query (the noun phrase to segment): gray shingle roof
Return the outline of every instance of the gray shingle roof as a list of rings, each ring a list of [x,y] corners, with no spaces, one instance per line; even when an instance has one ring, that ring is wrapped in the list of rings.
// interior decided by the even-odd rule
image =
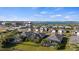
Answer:
[[[48,37],[48,40],[50,40],[61,43],[63,36],[64,35],[55,34],[57,35]]]
[[[48,37],[48,40],[51,40],[56,42],[60,42],[60,41],[56,36],[55,36]]]
[[[75,44],[79,43],[79,36],[71,36],[69,42],[71,44]]]

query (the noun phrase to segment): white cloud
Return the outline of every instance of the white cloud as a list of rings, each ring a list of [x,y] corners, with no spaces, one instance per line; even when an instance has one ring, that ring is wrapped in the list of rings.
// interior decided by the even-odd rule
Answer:
[[[23,21],[31,21],[31,16],[30,18],[26,17],[22,18]]]
[[[74,18],[71,16],[64,16],[64,19],[67,21],[74,21]]]
[[[56,11],[62,10],[64,8],[62,7],[56,7],[55,10]]]
[[[59,14],[57,15],[54,16],[63,16]]]
[[[47,11],[41,11],[40,14],[47,14]]]
[[[72,17],[68,16],[63,17],[66,19],[70,19]]]
[[[50,18],[55,18],[55,15],[50,15]]]
[[[35,14],[34,16],[39,17],[43,16],[40,14]]]
[[[73,14],[77,12],[72,11],[70,12],[67,13],[69,14]]]
[[[3,21],[7,18],[5,16],[0,16],[0,21]]]
[[[20,18],[19,18],[16,16],[11,16],[7,17],[5,16],[0,16],[0,21],[24,21],[26,19]]]
[[[5,18],[5,16],[0,16],[0,18]]]
[[[51,18],[59,17],[63,16],[61,14],[58,14],[54,15],[50,15]]]

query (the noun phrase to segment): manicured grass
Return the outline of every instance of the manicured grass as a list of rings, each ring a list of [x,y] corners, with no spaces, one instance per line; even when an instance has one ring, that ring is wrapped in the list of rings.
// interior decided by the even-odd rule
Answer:
[[[23,51],[55,51],[56,49],[52,47],[43,47],[39,45],[41,44],[37,44],[32,42],[24,42],[21,44],[16,45],[18,46],[13,47],[13,49]]]

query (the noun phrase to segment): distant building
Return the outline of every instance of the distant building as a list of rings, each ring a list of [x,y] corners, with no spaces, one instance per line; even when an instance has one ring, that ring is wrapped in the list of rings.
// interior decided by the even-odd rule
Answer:
[[[58,28],[63,29],[64,29],[64,26],[58,26]]]
[[[6,23],[7,22],[2,22],[2,25],[5,25]]]
[[[25,25],[20,25],[18,29],[19,32],[31,32],[33,30],[32,23],[30,22],[26,22]]]
[[[71,29],[73,27],[69,26],[65,26],[65,29]]]
[[[41,33],[45,30],[41,27],[40,30]]]
[[[59,29],[58,32],[58,34],[62,34],[66,31],[63,29]]]
[[[31,22],[29,22],[31,21],[27,22],[27,27],[26,25],[27,29],[27,32],[29,32],[33,31],[33,27]]]
[[[32,22],[28,21],[30,22],[26,22],[25,25],[27,27],[31,28],[32,26]]]
[[[54,28],[54,29],[59,27],[56,26],[51,27]]]
[[[79,30],[75,30],[71,33],[73,33],[73,35],[79,36]]]
[[[33,32],[38,33],[39,33],[40,28],[36,26],[33,26]]]
[[[11,23],[12,25],[12,26],[16,27],[17,26],[15,22]]]
[[[47,31],[47,27],[45,26],[41,26],[40,28],[40,32],[42,32]]]
[[[52,28],[51,34],[55,34],[57,32],[53,29]]]

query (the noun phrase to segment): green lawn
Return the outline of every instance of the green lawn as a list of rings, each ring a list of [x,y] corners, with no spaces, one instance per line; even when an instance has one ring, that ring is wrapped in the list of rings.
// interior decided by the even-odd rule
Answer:
[[[23,42],[22,44],[18,44],[17,46],[11,48],[18,51],[55,51],[56,49],[52,47],[43,47],[39,45],[41,44],[37,44],[32,42]]]

